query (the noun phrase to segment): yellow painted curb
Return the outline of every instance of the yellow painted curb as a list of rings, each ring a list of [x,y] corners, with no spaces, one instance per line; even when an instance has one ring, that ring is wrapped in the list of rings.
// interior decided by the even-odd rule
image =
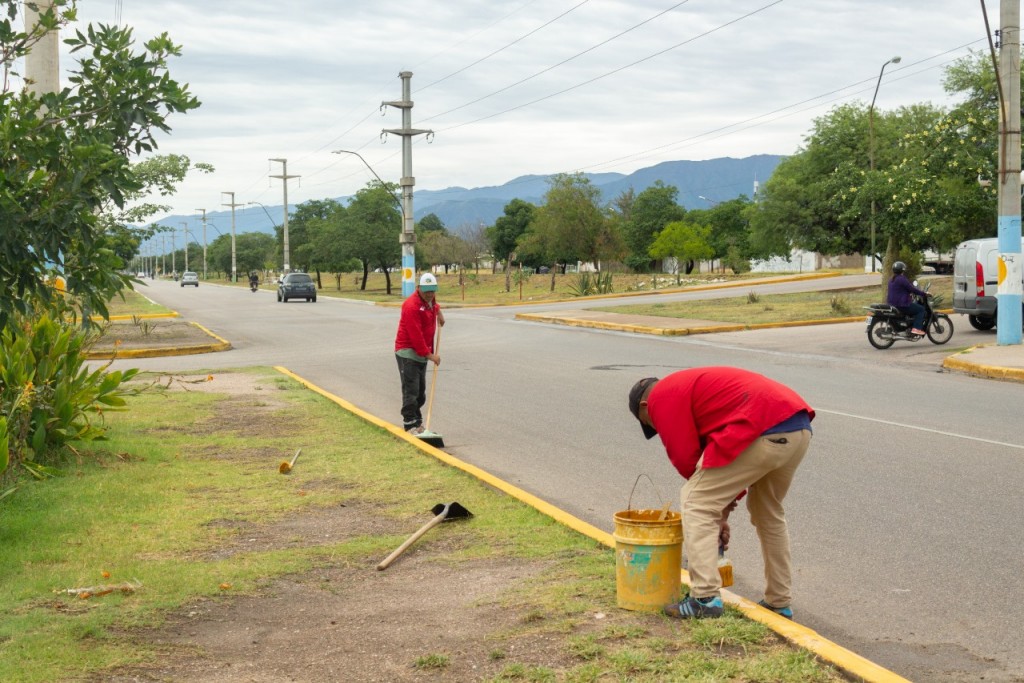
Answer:
[[[986,365],[971,362],[960,357],[982,346],[971,347],[959,353],[944,359],[942,365],[946,369],[957,371],[972,375],[990,378],[1024,382],[1024,369],[1018,368],[1010,368]]]
[[[856,322],[862,320],[862,316],[853,317],[772,323],[748,324],[723,324],[710,326],[670,328],[588,320],[539,314],[521,313],[514,316],[518,320],[556,324],[588,328],[630,332],[662,336],[680,336],[741,331]]]
[[[224,351],[232,348],[232,344],[196,322],[190,322],[190,324],[200,329],[208,335],[216,340],[216,343],[177,347],[161,347],[146,349],[134,349],[119,351],[96,351],[85,354],[85,358],[91,360],[105,360],[160,357],[171,356],[191,355]]]
[[[534,508],[558,522],[610,548],[616,547],[612,535],[567,513],[545,501],[473,465],[464,462],[385,421],[332,394],[281,366],[275,366],[275,370],[293,379],[309,389],[323,396],[351,413],[409,443],[446,464],[457,468]],[[790,642],[811,652],[850,675],[868,683],[910,683],[908,680],[826,639],[810,629],[774,613],[743,597],[723,589],[722,599],[740,610],[745,616],[766,626]],[[690,584],[686,570],[681,570],[682,582]]]

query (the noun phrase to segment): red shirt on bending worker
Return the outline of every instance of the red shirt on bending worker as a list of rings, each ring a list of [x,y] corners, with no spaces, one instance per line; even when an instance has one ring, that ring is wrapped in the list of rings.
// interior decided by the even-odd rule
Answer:
[[[734,367],[700,367],[676,372],[663,379],[645,378],[635,384],[629,394],[629,410],[640,422],[646,439],[659,435],[673,465],[687,480],[681,492],[684,547],[690,576],[690,595],[679,603],[664,606],[665,614],[679,618],[720,617],[724,611],[718,562],[720,552],[729,546],[728,516],[746,493],[748,510],[761,542],[767,584],[761,605],[791,619],[792,573],[788,529],[782,504],[810,442],[814,411],[795,391],[762,375]]]

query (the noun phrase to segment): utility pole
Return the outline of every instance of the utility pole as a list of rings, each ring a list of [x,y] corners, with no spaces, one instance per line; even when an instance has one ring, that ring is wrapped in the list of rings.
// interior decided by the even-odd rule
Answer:
[[[385,129],[383,132],[402,136],[402,176],[400,182],[402,194],[403,229],[400,238],[402,249],[402,289],[403,297],[409,297],[415,289],[416,284],[414,219],[413,214],[413,189],[415,182],[412,171],[412,137],[421,134],[427,134],[429,138],[433,136],[433,130],[413,129],[411,125],[411,111],[414,105],[411,99],[411,82],[412,72],[404,71],[398,74],[402,81],[402,101],[384,101],[381,106],[391,106],[402,110],[402,129]]]
[[[25,77],[28,82],[27,89],[37,96],[59,91],[59,31],[48,31],[39,41],[35,43],[25,57]],[[33,2],[24,2],[26,31],[30,31],[39,24],[39,17],[52,9],[52,0],[37,0]]]
[[[175,236],[176,230],[172,229],[171,233],[172,249],[172,268],[173,276],[175,280],[177,279],[176,262],[176,243]]]
[[[283,271],[286,275],[290,270],[290,255],[289,244],[288,221],[288,179],[302,177],[298,175],[288,175],[287,170],[287,160],[283,158],[271,158],[270,161],[278,162],[282,163],[282,173],[277,175],[271,175],[270,177],[283,179],[284,216],[282,225],[283,229]]]
[[[998,312],[997,341],[999,345],[1022,344],[1022,296],[1024,271],[1021,249],[1021,203],[1020,62],[1020,0],[1000,0],[1000,34],[999,75],[1002,93],[1000,125],[1000,166],[998,236],[1000,259],[998,272],[997,307]]]
[[[231,266],[232,282],[237,283],[236,245],[235,218],[235,207],[243,204],[235,204],[235,192],[225,192],[221,195],[228,194],[231,198],[230,203],[222,203],[223,206],[229,206],[231,209]]]
[[[205,208],[195,209],[202,212],[203,238],[203,280],[207,280],[207,253],[206,220],[206,212]]]
[[[165,276],[166,272],[166,254],[165,235],[161,233],[161,275]]]
[[[189,271],[188,254],[188,237],[187,222],[181,222],[183,229],[184,245],[184,249],[185,271]]]

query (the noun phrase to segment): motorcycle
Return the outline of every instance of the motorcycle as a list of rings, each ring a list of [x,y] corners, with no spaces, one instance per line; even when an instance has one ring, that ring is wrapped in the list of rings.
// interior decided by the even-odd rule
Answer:
[[[250,288],[253,293],[257,292],[259,288],[258,282],[253,280],[250,280]]]
[[[889,348],[897,341],[918,342],[923,336],[912,333],[913,316],[907,315],[890,305],[878,303],[863,307],[872,313],[866,319],[866,331],[870,344],[877,349],[883,350]],[[939,345],[947,343],[954,333],[953,324],[946,314],[935,312],[934,307],[940,303],[939,297],[928,296],[922,297],[915,295],[915,299],[925,307],[925,315],[923,325],[926,335],[931,342]]]

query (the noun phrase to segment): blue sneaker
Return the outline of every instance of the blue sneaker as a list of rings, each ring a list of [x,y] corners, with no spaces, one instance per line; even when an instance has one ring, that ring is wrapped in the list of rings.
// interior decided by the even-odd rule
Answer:
[[[664,614],[671,617],[684,619],[693,618],[697,619],[704,618],[716,618],[722,616],[724,612],[724,606],[720,597],[714,595],[713,597],[697,599],[689,596],[680,602],[668,605],[663,608]]]
[[[788,619],[793,619],[793,610],[789,607],[776,608],[770,605],[765,601],[761,600],[758,605]]]

